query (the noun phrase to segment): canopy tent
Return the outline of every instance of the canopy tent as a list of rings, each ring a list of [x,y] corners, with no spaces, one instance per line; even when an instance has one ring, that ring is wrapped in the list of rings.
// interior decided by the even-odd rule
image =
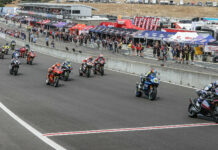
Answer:
[[[197,37],[199,35],[195,32],[177,32],[176,34],[169,38],[165,38],[164,40],[168,42],[172,42],[185,43],[190,43],[190,41],[191,41]]]
[[[176,34],[177,33],[172,32],[168,32],[156,31],[139,31],[134,34],[134,38],[143,38],[155,40],[161,40],[165,38],[169,38]]]
[[[64,27],[67,28],[71,28],[77,25],[77,23],[69,23]]]
[[[69,29],[72,31],[73,30],[82,30],[87,26],[84,24],[78,24]]]
[[[218,46],[218,41],[213,41],[215,42],[209,42],[208,45],[211,45]]]
[[[43,24],[47,24],[51,22],[48,18],[47,20],[39,21],[35,23]]]
[[[65,22],[59,22],[52,25],[58,28],[62,28],[66,26],[68,24]]]
[[[144,29],[137,26],[133,24],[132,25],[132,20],[130,19],[118,19],[116,23],[114,23],[114,27],[119,28],[129,29],[144,30]]]
[[[210,34],[208,37],[201,39],[195,41],[194,43],[200,45],[205,45],[210,42],[214,42],[215,40]]]
[[[83,33],[89,33],[89,29],[90,30],[96,26],[87,26],[80,32]]]

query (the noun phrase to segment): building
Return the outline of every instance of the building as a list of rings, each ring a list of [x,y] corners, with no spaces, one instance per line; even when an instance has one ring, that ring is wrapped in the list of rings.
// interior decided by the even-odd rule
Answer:
[[[36,16],[49,18],[64,19],[75,19],[80,18],[91,17],[92,15],[92,11],[97,9],[92,7],[84,5],[76,4],[61,4],[43,3],[23,3],[19,4],[20,9],[18,11],[19,14],[30,16]]]

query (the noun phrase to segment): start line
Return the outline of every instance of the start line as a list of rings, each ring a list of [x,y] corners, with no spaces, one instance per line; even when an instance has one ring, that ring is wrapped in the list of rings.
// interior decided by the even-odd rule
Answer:
[[[192,127],[196,127],[213,126],[217,126],[218,124],[216,123],[198,123],[194,124],[186,124],[172,125],[156,126],[141,127],[133,128],[127,128],[111,129],[94,130],[80,131],[64,132],[50,133],[46,133],[42,135],[47,137],[51,136],[58,136],[71,135],[75,135],[90,134],[111,133],[122,132],[139,131],[157,130],[166,129],[184,128]]]

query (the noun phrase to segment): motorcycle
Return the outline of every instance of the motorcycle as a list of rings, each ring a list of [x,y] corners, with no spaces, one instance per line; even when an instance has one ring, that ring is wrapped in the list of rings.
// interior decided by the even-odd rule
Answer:
[[[19,66],[20,62],[19,60],[14,60],[14,63],[9,66],[9,72],[11,75],[15,75],[15,77],[18,73]]]
[[[20,52],[16,50],[12,55],[12,59],[15,58],[19,58],[20,56]]]
[[[141,88],[141,85],[138,83],[136,83],[136,97],[141,97],[143,93],[151,100],[155,100],[157,95],[157,87],[158,87],[160,82],[158,78],[156,77],[151,76],[151,77],[150,81],[146,80],[144,83],[144,86],[143,84]],[[143,79],[143,75],[141,75],[140,77],[141,81]]]
[[[91,73],[92,66],[92,62],[90,61],[86,63],[85,64],[80,66],[79,73],[80,76],[86,75],[88,79],[90,77]]]
[[[28,56],[28,53],[30,49],[30,47],[27,43],[27,45],[25,45],[24,49],[25,47],[25,54],[23,55]]]
[[[16,43],[14,42],[12,42],[11,45],[11,50],[15,50]]]
[[[67,81],[69,79],[69,75],[70,75],[72,69],[73,69],[71,64],[64,64],[66,65],[62,66],[62,70],[63,72],[61,76],[64,80],[65,81]]]
[[[98,71],[101,75],[102,77],[104,74],[104,65],[105,63],[103,59],[100,59],[96,64],[94,68],[93,66],[93,70],[94,74],[97,74]]]
[[[26,55],[26,49],[27,48],[23,47],[21,48],[20,49],[20,57],[24,58]]]
[[[58,87],[59,85],[59,81],[60,77],[63,72],[61,69],[61,67],[55,67],[53,71],[46,80],[46,84],[49,85],[53,85],[54,87]]]
[[[8,46],[7,48],[4,48],[4,52],[7,56],[9,51],[9,50]]]
[[[4,49],[0,48],[0,59],[4,59],[4,53],[5,55]]]
[[[28,64],[32,65],[33,61],[33,60],[36,56],[35,52],[29,52],[29,54],[27,56],[27,64]]]
[[[200,103],[197,98],[193,99],[189,99],[190,103],[188,107],[188,113],[189,117],[194,118],[195,118],[200,114],[207,117],[213,117],[211,118],[215,121],[214,122],[218,123],[218,97],[213,95],[212,95],[208,97],[203,99],[204,100]],[[216,88],[215,91],[216,94],[214,95],[218,95],[218,88]]]

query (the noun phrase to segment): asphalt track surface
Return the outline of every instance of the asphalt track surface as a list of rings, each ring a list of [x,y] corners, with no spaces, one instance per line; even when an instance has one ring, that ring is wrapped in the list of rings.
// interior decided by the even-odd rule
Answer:
[[[91,78],[79,77],[78,72],[79,64],[73,64],[74,69],[69,82],[61,81],[58,88],[46,85],[45,81],[48,67],[58,61],[64,61],[59,59],[37,53],[37,56],[32,66],[25,64],[25,60],[21,59],[22,64],[20,67],[18,76],[10,76],[8,67],[10,60],[9,54],[4,60],[0,60],[0,101],[15,114],[43,134],[50,133],[107,129],[130,128],[154,126],[200,123],[210,123],[213,121],[203,118],[192,119],[188,117],[187,113],[188,99],[195,96],[195,90],[165,83],[161,83],[158,89],[158,98],[154,101],[147,100],[146,97],[136,98],[134,94],[135,84],[139,77],[106,70],[106,76],[92,75]],[[92,134],[76,135],[55,136],[48,137],[68,150],[139,150],[179,150],[190,149],[194,150],[205,149],[217,149],[218,130],[218,126],[209,126],[205,127],[199,127],[157,130]],[[0,109],[0,118],[1,122],[0,127],[0,150],[16,150],[35,149],[46,150],[53,149],[33,135]]]

